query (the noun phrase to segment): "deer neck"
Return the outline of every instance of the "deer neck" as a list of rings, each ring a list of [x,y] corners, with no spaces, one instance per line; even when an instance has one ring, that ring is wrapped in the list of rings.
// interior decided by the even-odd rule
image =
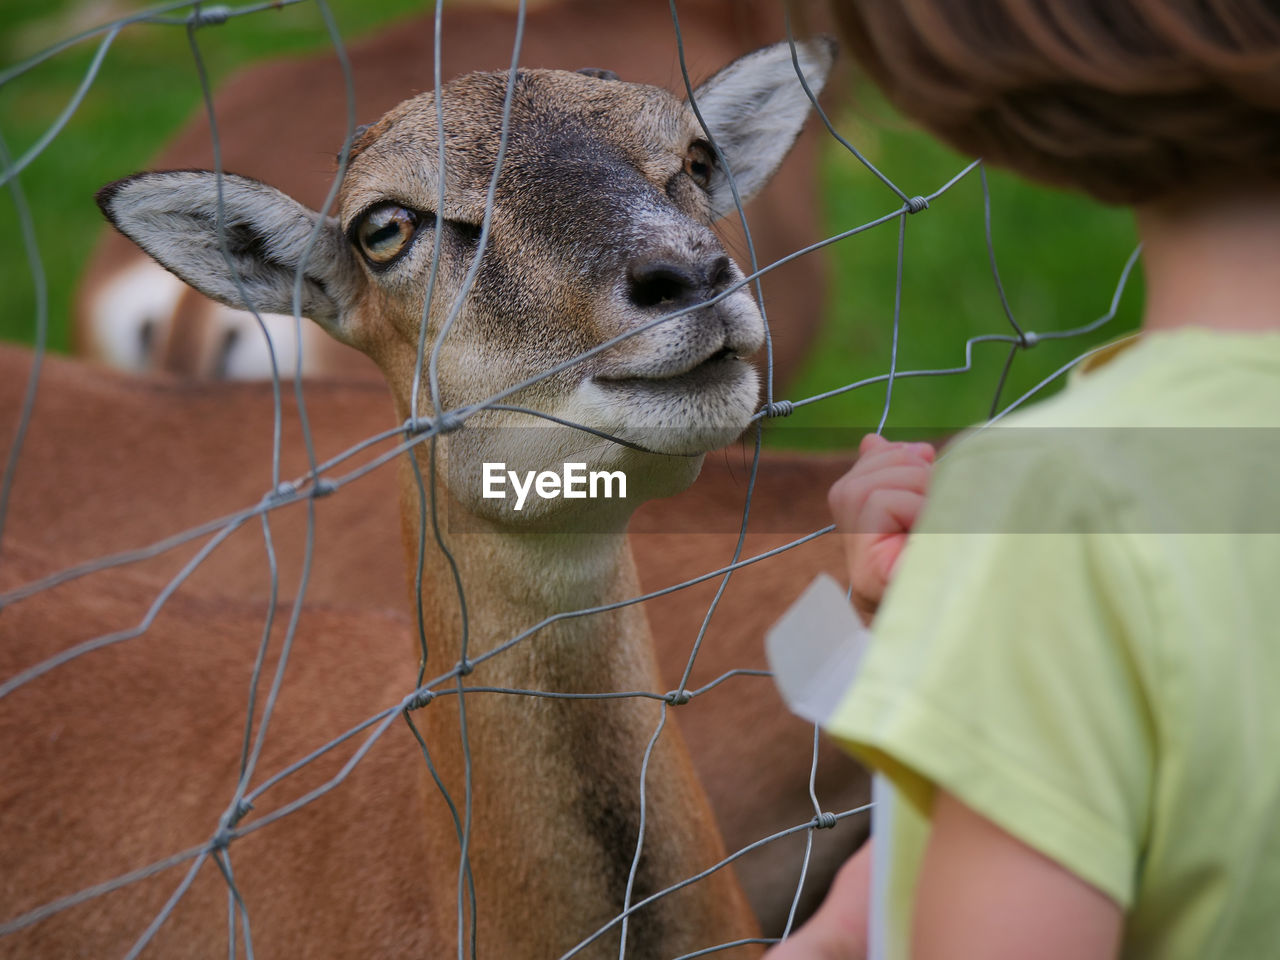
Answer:
[[[640,768],[647,744],[663,718],[663,704],[652,699],[565,700],[510,693],[478,692],[438,697],[415,715],[442,780],[460,811],[470,782],[473,814],[468,850],[478,897],[477,924],[481,955],[559,956],[622,911],[640,827]],[[461,507],[441,483],[436,507],[453,563],[436,547],[429,515],[420,600],[426,645],[425,678],[443,675],[463,660],[463,618],[453,567],[465,594],[468,673],[438,686],[437,691],[481,687],[572,694],[662,690],[646,618],[638,605],[553,621],[489,659],[484,655],[557,614],[611,604],[640,594],[640,585],[622,526],[609,533],[521,533],[473,518],[460,525],[443,518]],[[709,867],[724,855],[717,828],[674,721],[669,718],[647,767],[644,846],[633,886],[632,903]],[[734,877],[725,872],[659,902],[630,919],[627,954],[633,958],[672,956],[753,933],[754,921]],[[460,844],[449,812],[424,769],[427,844],[432,876],[457,878]],[[403,531],[411,572],[416,567],[421,519],[417,482],[406,467],[402,489]],[[433,881],[427,904],[440,937],[452,936],[457,922],[457,884]],[[616,927],[578,956],[617,956],[620,932]],[[427,456],[419,464],[429,483]]]

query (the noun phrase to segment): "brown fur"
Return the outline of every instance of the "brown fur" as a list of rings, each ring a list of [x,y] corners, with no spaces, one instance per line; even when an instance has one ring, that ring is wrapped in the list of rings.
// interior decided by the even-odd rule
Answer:
[[[268,577],[260,530],[242,529],[206,561],[143,638],[87,657],[0,702],[9,768],[0,780],[4,918],[206,839],[232,791],[250,665],[260,634]],[[4,588],[102,554],[142,544],[257,501],[269,484],[270,387],[142,383],[55,359],[48,364],[17,481],[3,552]],[[437,955],[449,935],[422,925],[420,891],[425,881],[417,804],[434,796],[414,742],[398,721],[339,791],[232,847],[238,880],[244,885],[259,956],[321,951],[327,957]],[[316,557],[297,649],[261,769],[268,774],[406,693],[414,680],[413,634],[403,609],[404,565],[395,536],[395,475],[385,467],[317,505]],[[808,818],[809,727],[789,716],[766,679],[740,677],[674,711],[731,850]],[[667,586],[729,562],[747,474],[743,453],[715,454],[690,492],[640,509],[631,536],[644,590]],[[74,641],[132,624],[191,551],[190,547],[21,602],[0,615],[5,677]],[[825,539],[736,573],[714,619],[690,682],[695,687],[734,667],[763,667],[761,632],[818,569],[839,570],[839,545]],[[0,956],[66,956],[92,941],[94,954],[123,953],[179,880],[172,872],[0,940]],[[825,489],[848,464],[834,458],[766,457],[756,497],[748,556],[823,525]],[[331,456],[391,419],[383,386],[316,382],[306,388],[320,458]],[[225,890],[210,864],[157,944],[159,956],[218,956],[225,933]],[[662,691],[675,687],[716,583],[711,582],[644,604],[656,640]],[[740,860],[740,876],[775,933],[785,916],[804,844],[799,836]],[[844,758],[825,746],[817,787],[825,809],[844,809],[862,801],[866,783]],[[859,839],[866,823],[858,818],[817,837],[808,886],[811,901]],[[272,514],[285,598],[292,594],[300,562],[305,510],[293,507]],[[11,436],[30,357],[12,348],[0,350],[0,435]],[[286,395],[284,476],[305,472],[292,400]],[[337,770],[335,761],[300,774],[310,786]],[[512,780],[479,799],[500,804]],[[640,755],[630,743],[621,755],[637,769]],[[455,709],[444,699],[415,716]],[[449,900],[455,881],[450,867],[442,880]],[[484,845],[496,839],[478,828],[473,842]],[[298,796],[303,788],[283,785],[283,797]],[[268,793],[260,813],[282,802]]]
[[[275,184],[308,205],[319,206],[330,184],[335,153],[345,133],[345,94],[335,58],[324,55],[284,60],[243,69],[224,84],[215,100],[225,168]],[[601,3],[596,0],[558,0],[529,10],[521,57],[522,66],[567,68],[608,66],[625,81],[656,84],[683,93],[670,16],[665,4]],[[360,121],[377,117],[406,95],[431,87],[433,16],[413,18],[349,46]],[[748,209],[760,264],[769,263],[819,238],[815,132],[803,134],[788,162]],[[689,69],[695,83],[736,55],[783,36],[781,9],[773,0],[682,0],[679,7]],[[820,255],[809,255],[764,276],[763,284],[772,332],[776,381],[784,385],[798,370],[822,315],[826,276]],[[509,63],[515,16],[511,10],[449,4],[444,11],[442,73],[446,78],[475,69],[500,69]],[[203,328],[212,326],[213,303],[189,290],[178,308],[184,323],[157,326],[153,367],[192,377],[216,377],[221,338],[193,333],[192,318]],[[105,231],[78,293],[74,337],[76,352],[103,360],[88,327],[93,300],[106,282],[140,260],[137,249],[113,231]],[[213,159],[203,110],[154,161],[155,168],[211,167]],[[376,376],[364,356],[324,337],[313,337],[304,346],[318,374]],[[727,248],[745,265],[747,250],[735,216],[717,227]],[[288,150],[264,149],[270,144],[289,144]]]

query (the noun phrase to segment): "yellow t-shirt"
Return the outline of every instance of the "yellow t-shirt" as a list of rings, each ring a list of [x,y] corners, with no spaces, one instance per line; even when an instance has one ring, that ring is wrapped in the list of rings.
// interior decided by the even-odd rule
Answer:
[[[923,516],[904,553],[858,677],[826,726],[892,784],[891,814],[876,823],[882,909],[876,918],[886,956],[908,956],[912,891],[928,835],[931,800],[938,787],[1106,893],[1127,911],[1122,956],[1163,960],[1280,957],[1280,334],[1230,334],[1190,329],[1146,336],[1053,399],[962,441],[940,462]]]

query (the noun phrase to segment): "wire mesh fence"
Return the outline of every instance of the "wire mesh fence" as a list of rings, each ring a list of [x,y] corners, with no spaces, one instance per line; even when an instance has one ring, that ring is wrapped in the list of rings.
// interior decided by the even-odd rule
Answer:
[[[1121,265],[1109,306],[1099,317],[1066,330],[1035,331],[1015,317],[1001,282],[991,225],[991,193],[981,161],[966,163],[923,194],[909,193],[868,159],[825,112],[806,77],[788,24],[794,78],[830,136],[867,168],[881,186],[882,213],[769,263],[760,263],[730,162],[701,116],[686,61],[677,3],[670,1],[672,37],[689,101],[728,181],[746,238],[742,276],[714,295],[630,328],[475,401],[450,406],[440,384],[444,352],[485,260],[510,131],[525,19],[524,3],[518,7],[493,165],[486,187],[474,253],[443,321],[429,340],[427,318],[435,292],[442,231],[436,229],[406,419],[324,460],[311,442],[306,381],[298,375],[289,386],[272,356],[273,442],[269,482],[257,502],[128,551],[89,557],[11,588],[0,596],[0,632],[7,608],[40,603],[51,591],[193,545],[199,547],[151,599],[138,623],[96,634],[0,678],[0,700],[31,687],[56,700],[60,675],[73,663],[144,636],[198,568],[237,531],[260,524],[269,571],[267,610],[248,679],[248,706],[238,743],[235,785],[203,841],[108,879],[68,876],[66,895],[0,916],[0,943],[82,904],[98,901],[107,916],[119,891],[163,873],[175,876],[170,896],[131,937],[130,958],[149,946],[202,873],[215,870],[225,883],[226,953],[254,955],[253,899],[238,882],[231,863],[238,844],[256,832],[269,844],[272,825],[328,801],[398,723],[406,723],[450,819],[424,828],[449,835],[457,850],[455,876],[431,880],[449,888],[458,956],[475,956],[482,914],[504,908],[477,895],[486,881],[471,870],[475,814],[467,704],[488,698],[554,701],[574,710],[583,702],[652,702],[658,715],[629,769],[637,784],[621,894],[607,923],[572,930],[566,957],[597,952],[603,942],[620,956],[647,954],[636,943],[635,925],[677,891],[699,884],[762,847],[800,836],[804,841],[782,936],[793,926],[818,832],[865,815],[866,807],[826,810],[816,789],[819,734],[815,728],[806,791],[813,816],[759,839],[654,890],[643,880],[645,856],[664,843],[651,832],[654,751],[669,738],[668,718],[688,704],[726,687],[760,682],[761,670],[735,667],[698,686],[691,681],[709,626],[735,572],[756,564],[786,565],[793,550],[833,531],[825,525],[753,556],[746,549],[765,423],[851,391],[884,391],[877,431],[892,425],[895,387],[912,378],[961,376],[972,371],[974,351],[998,344],[1006,359],[990,391],[993,423],[1027,402],[1094,351],[1087,350],[1011,401],[1003,402],[1008,374],[1020,355],[1044,340],[1086,337],[1113,320],[1139,251]],[[766,338],[763,403],[749,420],[749,469],[732,553],[694,579],[601,604],[564,606],[478,653],[470,644],[479,587],[454,560],[457,533],[442,515],[438,446],[473,431],[493,412],[534,416],[603,444],[645,449],[636,439],[518,403],[518,395],[654,329],[750,290],[767,317],[760,280],[785,263],[877,229],[897,231],[890,355],[883,373],[789,399],[775,395],[772,351]],[[346,489],[372,472],[389,470],[393,462],[405,463],[417,501],[409,515],[414,542],[414,622],[420,656],[416,679],[385,699],[381,708],[274,770],[261,766],[277,706],[291,682],[285,671],[300,644],[318,502],[361,494]],[[485,666],[516,656],[550,628],[609,615],[706,582],[716,584],[675,689],[602,689],[585,692],[485,684]],[[904,369],[897,362],[908,235],[957,185],[978,179],[986,212],[983,243],[1002,312],[991,319],[990,331],[955,343],[959,363],[936,369]],[[15,207],[37,295],[33,362],[0,488],[1,537],[38,392],[50,318],[41,255],[20,181],[78,110],[121,32],[150,23],[184,29],[200,78],[217,156],[217,118],[199,41],[204,28],[303,1],[281,0],[235,7],[176,2],[149,8],[70,38],[0,73],[0,86],[21,83],[27,72],[79,42],[97,42],[97,50],[76,93],[37,140],[15,156],[0,140],[1,179]],[[276,607],[282,589],[270,522],[283,511],[306,511],[306,545],[295,598]],[[353,83],[340,32],[324,0],[315,0],[345,73],[348,133],[323,211],[332,214],[357,135]],[[421,605],[424,590],[447,593],[458,611],[457,661],[441,663]],[[293,479],[285,477],[281,449],[286,393],[292,389],[308,468]],[[450,38],[440,27],[443,4],[437,3],[433,78],[438,170],[445,168],[442,50]],[[420,729],[418,717],[455,703],[459,740],[436,743]],[[297,270],[293,294],[296,335],[301,340],[304,272],[319,235],[319,222]],[[290,798],[284,786],[323,760],[337,767]],[[749,937],[707,943],[686,958],[778,939]],[[443,584],[427,582],[430,557],[442,558]],[[437,768],[443,753],[460,773],[461,788]],[[437,212],[446,210],[446,178],[438,176]],[[12,877],[9,900],[23,902],[21,877]],[[530,891],[531,899],[556,900],[556,890]],[[251,301],[234,266],[230,271],[244,301]]]

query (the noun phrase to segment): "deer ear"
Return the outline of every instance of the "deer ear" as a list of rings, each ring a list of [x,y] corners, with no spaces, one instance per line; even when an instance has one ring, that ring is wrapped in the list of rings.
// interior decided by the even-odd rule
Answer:
[[[340,340],[347,340],[342,322],[364,280],[354,255],[334,218],[324,218],[274,188],[254,180],[230,174],[221,176],[221,222],[219,230],[219,177],[210,171],[170,171],[138,174],[104,186],[97,194],[98,204],[112,224],[167,269],[205,295],[233,307],[267,313],[292,314],[296,276],[318,222],[321,226],[303,268],[300,311]],[[223,252],[223,237],[233,270]]]
[[[707,130],[727,160],[743,203],[755,195],[770,178],[793,145],[812,105],[797,75],[790,43],[782,42],[747,54],[722,69],[697,89],[693,98],[705,122]],[[796,60],[814,96],[822,91],[836,57],[836,43],[828,36],[795,43]],[[719,168],[713,173],[710,189],[714,217],[718,219],[735,209],[727,176]]]

